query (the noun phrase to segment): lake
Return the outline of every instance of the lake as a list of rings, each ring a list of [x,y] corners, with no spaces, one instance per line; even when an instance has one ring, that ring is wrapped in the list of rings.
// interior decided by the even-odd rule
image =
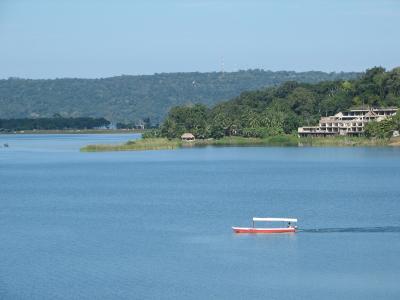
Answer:
[[[306,148],[258,147],[211,147],[162,151],[95,153],[80,153],[79,148],[86,144],[123,142],[138,136],[117,134],[113,135],[0,135],[0,299],[400,299],[400,148]],[[297,217],[300,231],[296,234],[256,235],[237,235],[232,232],[231,226],[250,226],[252,216],[267,217]]]

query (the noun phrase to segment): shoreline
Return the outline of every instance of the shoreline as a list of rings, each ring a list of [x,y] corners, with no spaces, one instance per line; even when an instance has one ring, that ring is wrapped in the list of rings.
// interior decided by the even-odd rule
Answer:
[[[145,132],[148,130],[126,129],[117,129],[113,130],[101,129],[73,129],[69,130],[26,130],[6,132],[0,132],[0,135],[19,135],[40,134],[140,134]]]
[[[129,141],[123,144],[113,145],[104,144],[88,145],[80,149],[81,152],[102,152],[125,151],[167,150],[196,147],[199,148],[209,146],[245,146],[296,147],[400,147],[400,138],[393,138],[389,140],[381,139],[369,139],[365,137],[340,137],[310,138],[301,138],[291,135],[286,136],[275,136],[264,138],[225,137],[221,139],[211,139],[197,140],[190,142],[185,142],[178,139],[169,140],[166,138],[148,138]]]

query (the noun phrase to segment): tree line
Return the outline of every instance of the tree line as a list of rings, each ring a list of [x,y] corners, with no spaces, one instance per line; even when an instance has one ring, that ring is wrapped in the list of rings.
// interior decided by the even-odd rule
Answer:
[[[104,118],[95,118],[85,117],[73,118],[53,117],[51,118],[31,118],[9,119],[0,119],[0,131],[10,131],[33,130],[53,130],[76,129],[92,129],[104,127],[110,125],[110,122]]]
[[[353,72],[346,73],[300,72],[282,71],[276,72],[260,70],[248,70],[239,72],[177,73],[165,73],[142,76],[130,76],[126,75],[107,78],[92,79],[65,78],[48,80],[40,79],[35,80],[29,79],[10,78],[6,80],[0,80],[0,118],[4,119],[17,118],[47,118],[58,112],[64,117],[91,117],[96,118],[103,117],[115,123],[131,123],[136,124],[148,116],[152,121],[152,126],[163,121],[171,107],[199,103],[210,107],[222,101],[230,99],[247,90],[255,90],[278,85],[289,80],[311,83],[327,80],[346,79],[354,79],[361,74]]]
[[[359,79],[325,81],[313,84],[289,81],[279,86],[256,91],[245,92],[229,101],[217,104],[212,109],[200,104],[185,106],[178,106],[171,109],[157,134],[164,137],[176,138],[185,132],[191,132],[198,138],[218,138],[234,135],[249,137],[261,137],[295,133],[298,127],[308,125],[317,125],[321,116],[328,116],[351,108],[362,107],[382,107],[393,106],[400,107],[400,68],[395,68],[389,72],[381,67],[375,67],[367,70]],[[372,136],[379,135],[379,130],[369,130],[368,134]]]

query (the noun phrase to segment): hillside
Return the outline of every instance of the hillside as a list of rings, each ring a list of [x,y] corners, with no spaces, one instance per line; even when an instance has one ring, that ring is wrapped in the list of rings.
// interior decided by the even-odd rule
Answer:
[[[245,92],[229,101],[218,104],[210,109],[202,105],[176,107],[172,109],[161,127],[161,135],[170,138],[178,137],[185,132],[191,132],[198,138],[220,138],[225,136],[236,135],[247,137],[266,137],[296,132],[298,126],[317,124],[320,116],[329,115],[354,107],[368,106],[377,107],[393,106],[400,107],[400,67],[387,72],[384,68],[376,67],[366,71],[362,77],[354,80],[342,80],[328,81],[311,84],[307,83],[287,82],[277,87],[272,87],[262,90],[250,92]],[[369,134],[373,136],[385,136],[386,132],[400,129],[398,119],[382,122],[375,128],[369,128]]]
[[[247,90],[255,90],[278,85],[287,81],[295,81],[307,83],[312,83],[342,79],[345,80],[357,78],[360,73],[326,73],[313,71],[300,73],[284,71],[276,72],[260,70],[243,71],[226,73],[217,72],[207,73],[166,73],[142,76],[122,76],[98,79],[68,79],[38,80],[11,78],[6,80],[0,80],[0,118],[51,117],[56,114],[66,117],[102,117],[115,122],[134,122],[149,117],[153,124],[161,122],[172,106],[199,103],[208,106],[212,106],[219,102],[232,98]]]

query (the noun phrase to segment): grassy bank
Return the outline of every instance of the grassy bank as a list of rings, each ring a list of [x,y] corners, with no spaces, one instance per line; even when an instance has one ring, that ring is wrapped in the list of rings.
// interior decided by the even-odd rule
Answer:
[[[392,138],[389,142],[389,146],[400,147],[400,137],[395,137],[397,138]]]
[[[389,146],[390,141],[386,139],[380,139],[361,137],[337,136],[333,137],[317,137],[309,138],[311,137],[303,138],[298,139],[299,146],[307,146],[328,147],[355,147],[366,146],[364,147],[371,146]]]
[[[146,139],[141,139],[128,142],[124,144],[114,145],[106,144],[92,145],[88,145],[80,149],[83,152],[97,152],[118,151],[131,151],[154,150],[166,150],[175,149],[181,146],[181,142],[178,140],[169,140],[165,138],[148,138]]]
[[[277,136],[261,138],[227,137],[220,139],[212,139],[198,140],[191,142],[183,142],[178,139],[169,140],[165,138],[149,138],[132,141],[119,145],[88,145],[80,150],[86,152],[117,151],[130,151],[153,150],[166,150],[187,147],[218,146],[289,146],[336,147],[349,147],[372,146],[400,146],[400,139],[393,139],[389,140],[381,139],[369,139],[365,137],[337,137],[299,138],[293,135],[287,135],[283,136]]]
[[[210,139],[198,140],[191,142],[183,142],[178,139],[169,140],[165,138],[149,138],[130,141],[124,144],[116,145],[109,145],[105,144],[101,145],[89,145],[81,148],[81,151],[86,152],[124,151],[158,150],[166,150],[187,147],[218,146],[250,146],[254,145],[277,146],[298,146],[298,139],[296,136],[281,136],[262,138],[226,137],[219,139]]]
[[[290,135],[285,136],[275,136],[263,138],[248,138],[235,136],[229,137],[225,137],[221,139],[217,139],[197,140],[194,143],[195,146],[204,146],[208,145],[221,146],[250,146],[255,145],[255,146],[259,145],[272,146],[298,146],[298,137]]]

